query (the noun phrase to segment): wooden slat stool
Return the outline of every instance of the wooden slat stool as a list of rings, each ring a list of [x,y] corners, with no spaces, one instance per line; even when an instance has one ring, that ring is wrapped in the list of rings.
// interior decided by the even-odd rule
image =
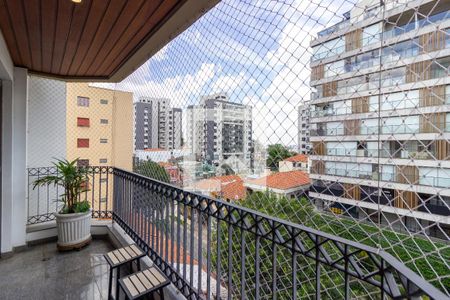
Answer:
[[[129,263],[130,265],[135,261],[137,265],[138,270],[140,270],[140,258],[144,257],[145,253],[138,247],[134,244],[132,244],[119,249],[113,250],[104,255],[106,260],[110,266],[109,278],[108,295],[108,299],[112,298],[111,297],[112,287],[112,280],[114,268],[116,271],[116,294],[115,299],[117,299],[119,292],[120,267],[124,265]]]
[[[149,295],[153,298],[154,293],[159,293],[160,299],[164,300],[164,295],[163,288],[171,283],[158,269],[154,267],[149,267],[151,268],[130,275],[120,279],[119,284],[125,294],[127,299],[133,300]]]

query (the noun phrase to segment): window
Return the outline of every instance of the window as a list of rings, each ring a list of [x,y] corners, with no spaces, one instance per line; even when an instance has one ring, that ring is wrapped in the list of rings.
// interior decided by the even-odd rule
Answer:
[[[77,141],[77,147],[80,148],[89,148],[89,139],[78,138]]]
[[[103,159],[99,159],[99,163],[107,163],[107,159],[105,158],[101,158]]]
[[[340,54],[344,52],[345,48],[345,41],[343,37],[341,37],[331,40],[319,45],[312,48],[313,50],[313,60],[317,60],[333,56],[334,55]]]
[[[88,127],[90,126],[90,122],[89,118],[82,118],[78,117],[77,120],[77,126],[80,127]]]
[[[325,78],[335,76],[341,74],[345,72],[344,66],[345,62],[344,60],[339,60],[325,65],[324,76]]]
[[[100,139],[100,143],[105,143],[103,144],[108,143],[108,139]]]
[[[395,166],[391,165],[381,165],[381,180],[386,181],[394,182],[395,180]]]
[[[442,169],[427,167],[419,167],[419,182],[421,185],[425,185],[437,187],[441,187],[448,188],[450,185],[450,170],[446,169]]]
[[[100,119],[100,124],[108,124],[108,119]]]
[[[100,104],[107,105],[108,104],[108,100],[104,99],[101,99],[100,102]]]
[[[104,183],[108,181],[108,179],[106,178],[101,178],[100,181],[100,183]]]
[[[89,98],[80,96],[78,96],[77,99],[77,105],[80,106],[85,107],[89,107]]]
[[[379,41],[379,36],[381,32],[381,27],[382,23],[376,23],[363,29],[362,38],[362,42],[363,46],[365,46]],[[373,10],[378,11],[378,7],[374,8],[373,9]],[[372,10],[370,10],[366,12],[368,13]]]
[[[89,165],[89,160],[87,159],[78,159],[77,164],[78,167],[88,167]]]
[[[378,119],[366,119],[362,121],[360,128],[360,134],[366,134],[368,135],[373,134],[377,134],[378,132]]]
[[[352,156],[356,155],[356,149],[357,143],[355,142],[327,142],[326,145],[327,155],[338,156]]]
[[[107,197],[102,197],[100,200],[101,203],[103,203],[107,202]]]
[[[344,133],[344,126],[342,122],[330,122],[326,124],[326,127],[327,135],[343,135]]]
[[[405,133],[415,133],[419,132],[419,116],[408,116],[403,118],[399,117],[391,118],[387,118],[383,120],[382,131],[384,134]]]

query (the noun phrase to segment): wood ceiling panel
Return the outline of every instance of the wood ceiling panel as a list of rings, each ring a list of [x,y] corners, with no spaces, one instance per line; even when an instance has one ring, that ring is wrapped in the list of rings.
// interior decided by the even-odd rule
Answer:
[[[144,26],[132,37],[128,37],[128,43],[125,43],[123,48],[119,47],[112,49],[110,57],[114,57],[120,61],[122,61],[133,52],[133,47],[130,45],[138,45],[144,41],[147,35],[152,34],[148,30],[148,28],[155,28],[169,13],[174,6],[176,6],[179,1],[175,0],[168,0],[161,3],[158,7],[154,13],[148,20]],[[115,69],[119,67],[112,64],[108,64],[108,61],[104,61],[107,67],[106,72],[114,72]]]
[[[28,68],[29,72],[66,79],[85,80],[118,80],[130,73],[132,69],[143,63],[149,56],[157,51],[175,36],[218,2],[218,0],[82,0],[81,4],[76,4],[70,0],[0,0],[0,28],[15,66]]]
[[[40,6],[41,10],[42,37],[42,55],[42,72],[47,73],[51,73],[53,55],[54,41],[56,29],[57,11],[56,9],[58,0],[49,0],[47,1],[42,1]]]
[[[76,53],[80,42],[81,36],[85,28],[85,24],[87,23],[87,18],[91,10],[92,2],[91,0],[85,0],[82,5],[75,5],[72,22],[71,23],[63,58],[61,66],[58,74],[68,74],[68,71]]]
[[[57,1],[57,14],[55,35],[52,59],[51,66],[51,72],[55,74],[60,74],[59,72],[63,59],[72,19],[75,8],[70,1]]]
[[[86,75],[87,70],[93,62],[99,51],[102,45],[111,33],[113,35],[112,29],[115,23],[119,17],[125,6],[127,2],[126,0],[111,0],[111,4],[109,5],[107,10],[102,21],[96,30],[97,31],[95,36],[82,63],[76,73],[81,75]]]
[[[122,12],[120,18],[114,25],[112,29],[113,34],[109,35],[95,58],[86,73],[91,73],[95,70],[96,73],[99,73],[98,67],[112,49],[118,46],[118,40],[122,37],[129,36],[124,32],[128,30],[128,31],[135,32],[131,27],[131,23],[140,23],[140,20],[138,14],[143,11],[153,11],[152,6],[155,6],[159,1],[147,1],[136,1],[128,2]],[[144,7],[145,2],[148,4]]]
[[[26,3],[22,3],[28,7],[24,10],[25,16],[25,21],[27,28],[27,35],[29,43],[30,51],[32,62],[32,69],[42,69],[42,51],[36,51],[33,49],[41,49],[42,33],[41,29],[40,6],[40,0],[27,0]]]
[[[91,44],[93,41],[97,32],[96,27],[97,29],[104,18],[108,7],[112,2],[108,0],[102,1],[92,1],[92,6],[87,20],[85,26],[83,33],[73,60],[69,69],[68,74],[75,74],[78,69],[83,62]]]
[[[30,51],[31,51],[26,27],[24,10],[22,5],[22,1],[7,1],[7,10],[10,16],[10,20],[12,21],[13,27],[12,27],[15,39],[17,42],[17,47],[13,50],[19,52],[21,58],[21,62],[25,65],[32,67],[32,61]]]
[[[118,67],[116,66],[111,66],[111,57],[113,57],[119,53],[121,53],[128,43],[130,43],[130,37],[134,36],[138,32],[144,27],[148,25],[148,20],[152,18],[163,1],[152,1],[150,2],[146,2],[143,8],[129,26],[124,33],[119,39],[116,44],[116,47],[109,49],[108,53],[103,57],[99,58],[97,62],[97,73],[106,72],[111,67]]]
[[[6,1],[0,0],[0,27],[2,30],[3,35],[8,44],[9,49],[18,49],[17,41],[14,34],[12,25],[8,11]],[[23,65],[22,59],[20,55],[19,51],[15,50],[9,52],[13,61],[19,65]]]

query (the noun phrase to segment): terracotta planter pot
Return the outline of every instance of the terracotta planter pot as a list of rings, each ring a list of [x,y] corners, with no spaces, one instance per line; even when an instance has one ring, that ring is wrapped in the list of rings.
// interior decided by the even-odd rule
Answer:
[[[57,213],[55,214],[57,227],[58,237],[57,248],[61,251],[83,248],[82,247],[90,243],[91,239],[92,239],[90,230],[91,226],[91,212],[90,211],[83,213],[61,214]]]

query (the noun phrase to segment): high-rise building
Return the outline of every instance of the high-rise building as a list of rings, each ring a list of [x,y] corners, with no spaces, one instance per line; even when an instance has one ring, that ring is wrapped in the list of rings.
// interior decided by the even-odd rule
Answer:
[[[199,104],[188,106],[186,115],[187,121],[187,144],[191,153],[195,155],[196,159],[218,167],[219,172],[223,169],[230,167],[237,173],[241,174],[250,172],[253,166],[252,153],[253,149],[252,142],[252,107],[237,103],[229,102],[227,94],[216,94],[202,97]]]
[[[308,154],[311,148],[310,141],[310,121],[309,123],[310,115],[310,107],[309,103],[305,103],[298,107],[298,152],[304,154]]]
[[[311,102],[311,132],[312,152],[311,177],[313,184],[310,195],[318,206],[325,210],[404,231],[445,238],[450,234],[450,78],[449,74],[450,56],[449,1],[432,2],[392,1],[381,2],[365,0],[358,3],[346,16],[346,20],[319,33],[318,37],[312,41],[313,56],[311,60],[311,85],[315,90]]]
[[[170,99],[162,98],[140,97],[138,102],[134,103],[135,113],[135,150],[142,150],[150,148],[157,148],[169,150],[176,149],[180,149],[182,145],[182,112],[180,108],[173,108],[170,104]]]
[[[86,83],[66,83],[66,115],[67,159],[71,160],[79,158],[79,164],[84,165],[103,166],[113,166],[129,170],[132,170],[133,142],[133,93],[92,86]]]

